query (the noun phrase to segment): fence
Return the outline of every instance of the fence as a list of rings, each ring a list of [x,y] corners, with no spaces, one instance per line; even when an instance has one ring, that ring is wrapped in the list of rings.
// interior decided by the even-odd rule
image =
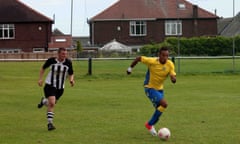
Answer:
[[[234,59],[230,56],[224,56],[220,57],[183,57],[169,58],[174,61],[175,67],[177,74],[211,74],[209,73],[216,74],[220,73],[225,74],[229,74],[231,73],[240,74],[240,57],[234,57]],[[89,58],[85,58],[73,59],[77,62],[81,64],[81,66],[85,65],[85,67],[89,71],[94,74],[98,73],[99,70],[102,71],[106,68],[106,72],[110,71],[114,73],[119,73],[115,67],[114,65],[118,66],[119,67],[123,66],[121,71],[125,69],[128,67],[134,58],[132,57],[130,58],[91,58],[91,61]],[[142,74],[145,74],[146,68],[144,65],[138,65],[136,68],[138,72],[142,71]],[[116,69],[116,71],[113,70]]]
[[[218,56],[214,57],[179,57],[171,58],[175,63],[175,68],[177,73],[180,74],[192,74],[213,73],[240,73],[240,56],[234,56],[236,57],[228,56]],[[98,68],[103,67],[100,69],[108,69],[107,64],[114,60],[114,61],[117,65],[121,65],[125,62],[125,66],[129,66],[130,62],[134,59],[134,57],[116,58],[91,58],[91,63],[89,62],[89,58],[76,58],[76,53],[69,53],[69,57],[71,57],[73,61],[84,63],[83,65],[88,65],[88,70],[91,74],[93,68],[93,75],[96,69],[96,72]],[[0,62],[15,61],[41,61],[53,56],[56,56],[56,53],[26,53],[22,54],[0,54]],[[102,63],[103,61],[103,64],[99,66],[95,66],[98,64]],[[143,69],[145,70],[145,66]]]
[[[56,56],[56,50],[55,52],[51,52],[35,53],[0,53],[0,61],[27,61],[42,60],[47,59],[47,58]],[[84,51],[80,53],[76,54],[78,53],[75,51],[69,51],[68,53],[68,57],[73,58],[78,58],[76,57],[85,58],[93,57],[91,58],[108,57],[129,57],[130,55],[129,53],[123,52],[107,52],[101,53],[97,51]]]
[[[45,52],[43,53],[13,53],[9,54],[9,53],[4,54],[0,54],[0,61],[39,61],[44,60],[50,57],[55,57],[57,56],[56,52]],[[76,53],[72,52],[68,52],[68,56],[72,58],[72,57],[76,57]]]
[[[233,57],[231,56],[216,56],[214,57],[180,57],[175,59],[175,65],[177,73],[183,73],[181,74],[188,73],[196,74],[199,73],[240,73],[240,57],[238,56]]]

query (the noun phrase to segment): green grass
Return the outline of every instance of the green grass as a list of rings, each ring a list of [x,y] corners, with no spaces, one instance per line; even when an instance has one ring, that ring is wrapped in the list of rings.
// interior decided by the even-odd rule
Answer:
[[[179,69],[180,68],[180,72],[183,73],[192,73],[196,74],[211,73],[229,73],[233,72],[233,70],[238,73],[240,72],[240,59],[235,59],[234,61],[231,59],[180,59],[180,61],[176,60],[176,70],[178,71]],[[180,67],[179,64],[179,62],[180,63]],[[179,68],[177,67],[179,66]]]
[[[145,66],[140,64],[134,69],[133,74],[129,76],[125,75],[125,71],[131,61],[125,60],[116,60],[114,61],[93,61],[93,76],[87,75],[87,61],[78,61],[73,63],[75,69],[76,85],[71,88],[67,82],[64,95],[55,108],[55,117],[54,121],[57,128],[55,131],[48,132],[46,126],[46,109],[37,109],[36,106],[42,95],[42,88],[38,87],[37,82],[39,69],[43,62],[4,62],[0,63],[1,70],[0,73],[0,90],[1,94],[0,101],[0,144],[52,144],[54,143],[61,144],[144,144],[148,143],[155,144],[161,143],[172,144],[210,144],[214,143],[221,144],[236,144],[240,143],[240,126],[239,105],[240,101],[239,92],[239,74],[214,73],[214,65],[211,66],[209,72],[183,74],[177,75],[177,84],[171,84],[168,79],[165,83],[165,96],[169,104],[168,108],[162,116],[160,121],[156,126],[157,130],[161,127],[167,127],[171,130],[172,136],[169,141],[163,142],[149,134],[144,126],[145,121],[149,119],[153,111],[151,104],[144,94],[142,86],[145,70]],[[187,64],[188,70],[198,68],[194,62]]]

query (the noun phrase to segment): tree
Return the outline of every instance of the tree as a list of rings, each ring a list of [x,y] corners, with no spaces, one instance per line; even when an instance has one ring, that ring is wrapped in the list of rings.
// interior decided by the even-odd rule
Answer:
[[[78,39],[77,44],[77,58],[79,58],[80,54],[81,53],[83,49],[80,41]]]

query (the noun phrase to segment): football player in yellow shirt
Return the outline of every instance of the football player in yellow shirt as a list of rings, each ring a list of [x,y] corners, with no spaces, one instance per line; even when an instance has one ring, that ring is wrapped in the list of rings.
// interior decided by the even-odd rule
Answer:
[[[161,115],[167,107],[168,105],[165,99],[164,100],[164,95],[163,84],[165,80],[169,75],[172,83],[176,83],[176,75],[175,68],[173,62],[168,59],[169,55],[169,50],[167,47],[163,47],[159,50],[159,54],[158,57],[148,57],[142,56],[136,57],[136,59],[132,62],[130,66],[127,70],[127,74],[131,74],[132,70],[137,63],[138,65],[138,62],[141,62],[147,66],[148,68],[145,78],[144,85],[145,92],[147,97],[149,98],[153,105],[155,109],[155,110],[152,116],[149,121],[145,123],[145,126],[154,137],[155,135],[156,137],[157,133],[154,127],[154,126],[158,121]]]

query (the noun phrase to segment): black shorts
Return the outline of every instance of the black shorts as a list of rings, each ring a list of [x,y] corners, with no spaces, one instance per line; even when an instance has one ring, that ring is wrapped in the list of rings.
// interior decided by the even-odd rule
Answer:
[[[62,95],[64,91],[64,89],[56,89],[56,88],[51,86],[51,85],[46,84],[44,87],[44,93],[46,98],[48,98],[50,96],[55,96],[56,98],[57,101]]]

